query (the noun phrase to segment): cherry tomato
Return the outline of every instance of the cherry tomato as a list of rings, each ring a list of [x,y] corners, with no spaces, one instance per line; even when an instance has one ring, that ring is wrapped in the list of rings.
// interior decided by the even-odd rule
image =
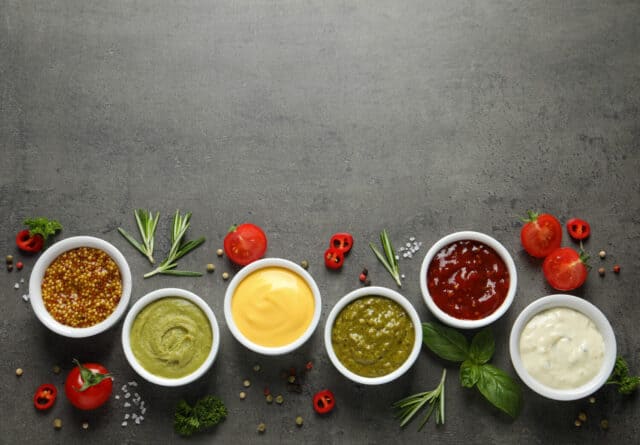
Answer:
[[[530,255],[539,258],[543,258],[556,249],[560,247],[562,238],[562,227],[559,221],[553,216],[549,214],[538,214],[532,211],[528,211],[528,218],[524,219],[526,223],[521,230],[521,241],[524,248]]]
[[[314,410],[319,414],[326,414],[330,412],[334,409],[335,405],[335,399],[333,393],[329,390],[325,389],[320,391],[315,394],[313,398],[313,402]]]
[[[65,384],[65,394],[70,403],[76,407],[83,410],[90,410],[98,408],[106,402],[111,397],[113,383],[112,378],[105,367],[96,363],[86,363],[82,365],[76,360],[73,361],[77,365],[72,369],[67,377]]]
[[[543,272],[550,285],[555,289],[563,291],[573,290],[581,286],[586,280],[588,271],[587,264],[588,256],[583,252],[578,253],[575,249],[568,247],[563,247],[555,250],[544,259],[543,266]]]
[[[335,270],[340,269],[344,262],[344,253],[341,251],[332,247],[331,247],[325,251],[324,258],[325,266],[330,269]]]
[[[332,236],[330,240],[330,246],[337,250],[339,250],[345,254],[349,252],[353,245],[353,237],[351,234],[344,232],[340,233],[337,233]]]
[[[224,239],[224,251],[231,261],[242,266],[246,265],[263,257],[267,248],[267,239],[265,234],[261,228],[253,224],[246,223],[238,226],[232,226]]]
[[[40,234],[36,234],[32,235],[31,234],[29,229],[24,229],[19,232],[16,237],[16,244],[18,248],[26,252],[34,253],[41,251],[44,245],[44,238]]]
[[[589,223],[581,219],[577,218],[571,218],[567,223],[567,229],[569,234],[573,239],[578,240],[583,240],[589,237],[590,233],[590,227]]]
[[[34,395],[33,401],[36,409],[41,410],[46,410],[50,408],[54,403],[57,397],[57,390],[55,386],[51,384],[43,384],[38,387]]]

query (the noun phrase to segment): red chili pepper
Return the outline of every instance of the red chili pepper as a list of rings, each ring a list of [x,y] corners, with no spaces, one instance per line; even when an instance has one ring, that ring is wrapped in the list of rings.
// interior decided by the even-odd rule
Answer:
[[[313,402],[314,410],[319,414],[326,414],[333,410],[335,406],[335,399],[333,393],[326,389],[316,393],[313,398]]]
[[[573,218],[566,222],[569,235],[576,240],[583,240],[589,237],[590,233],[590,227],[589,223],[581,219],[577,218]]]
[[[339,251],[345,254],[349,252],[353,245],[353,237],[350,233],[342,232],[341,233],[337,233],[332,236],[330,242],[330,246]]]
[[[313,363],[310,361],[306,363],[305,367],[307,371],[311,371],[313,368]]]
[[[326,250],[324,255],[325,265],[328,269],[336,270],[341,268],[344,262],[344,256],[343,252],[332,247]]]
[[[40,234],[31,235],[30,230],[28,229],[24,229],[19,232],[16,237],[16,243],[18,248],[24,251],[34,253],[39,251],[43,249],[44,243],[44,239]]]
[[[33,401],[36,409],[41,410],[46,410],[53,406],[57,396],[57,390],[55,386],[51,384],[43,384],[38,387],[34,395]]]

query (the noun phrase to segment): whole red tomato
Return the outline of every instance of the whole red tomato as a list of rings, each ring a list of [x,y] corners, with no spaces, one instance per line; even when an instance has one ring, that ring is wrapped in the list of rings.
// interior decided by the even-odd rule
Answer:
[[[247,223],[237,226],[232,226],[224,239],[224,251],[228,258],[234,263],[242,266],[246,265],[263,257],[267,248],[267,239],[265,234],[261,228],[251,223]]]
[[[111,377],[106,368],[99,364],[95,363],[86,363],[81,365],[77,360],[73,360],[76,366],[72,369],[67,377],[65,384],[65,394],[70,403],[76,407],[83,410],[90,410],[98,408],[106,402],[111,397],[113,383]]]
[[[523,220],[527,223],[521,228],[521,241],[524,248],[530,255],[539,258],[543,258],[556,249],[560,247],[562,238],[562,227],[559,221],[553,216],[549,214],[539,214],[529,210],[527,218]]]
[[[555,289],[563,291],[573,290],[581,286],[586,280],[588,272],[587,264],[588,256],[583,252],[578,252],[572,248],[568,247],[563,247],[555,250],[546,257],[543,263],[543,272],[550,285]]]

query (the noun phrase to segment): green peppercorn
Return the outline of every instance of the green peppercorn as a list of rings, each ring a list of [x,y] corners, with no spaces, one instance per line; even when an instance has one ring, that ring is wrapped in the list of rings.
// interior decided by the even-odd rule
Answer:
[[[271,404],[273,402],[273,398],[272,394],[267,394],[265,397],[266,402],[269,404]]]
[[[284,399],[282,395],[277,395],[275,399],[275,402],[278,404],[282,404],[284,401]]]
[[[587,416],[586,413],[582,412],[581,411],[578,415],[578,418],[581,422],[585,422],[587,420]]]
[[[243,386],[246,387],[250,387],[251,385],[251,384],[250,380],[246,379],[243,382]]]
[[[53,425],[55,429],[60,430],[62,427],[62,420],[59,418],[55,418],[53,422]]]
[[[13,261],[14,257],[11,255],[7,255],[6,258],[6,264],[10,264],[14,262]]]
[[[603,430],[607,430],[609,427],[609,423],[607,419],[602,419],[600,422],[600,426]]]
[[[297,416],[295,420],[296,425],[299,426],[299,427],[303,425],[303,418],[301,416]]]
[[[259,372],[261,370],[261,366],[259,364],[255,364],[253,367],[253,371],[255,372]]]
[[[300,264],[301,264],[301,267],[305,268],[303,269],[308,269],[309,265],[308,261],[306,260],[302,260]]]
[[[264,433],[266,430],[266,424],[264,423],[260,423],[257,428],[258,433]]]
[[[227,272],[223,272],[222,276],[223,280],[227,280],[229,277],[229,273]]]
[[[207,272],[212,273],[215,271],[215,265],[211,263],[208,263],[206,267]]]
[[[247,395],[246,392],[242,391],[239,393],[239,397],[242,401],[243,400],[245,399]]]
[[[54,374],[58,374],[62,371],[61,370],[60,366],[56,365],[54,365],[52,369],[52,370]]]
[[[294,383],[296,379],[297,378],[293,375],[290,375],[287,379],[288,382],[290,383]]]

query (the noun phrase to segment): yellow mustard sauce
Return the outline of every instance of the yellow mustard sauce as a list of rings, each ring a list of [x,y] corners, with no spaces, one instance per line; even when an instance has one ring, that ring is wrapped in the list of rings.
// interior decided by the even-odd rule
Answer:
[[[302,336],[311,323],[314,313],[315,306],[313,294],[310,287],[303,278],[296,273],[288,269],[280,267],[268,267],[254,272],[243,279],[236,288],[231,301],[231,310],[233,319],[238,329],[248,340],[265,347],[280,347],[291,343]]]

